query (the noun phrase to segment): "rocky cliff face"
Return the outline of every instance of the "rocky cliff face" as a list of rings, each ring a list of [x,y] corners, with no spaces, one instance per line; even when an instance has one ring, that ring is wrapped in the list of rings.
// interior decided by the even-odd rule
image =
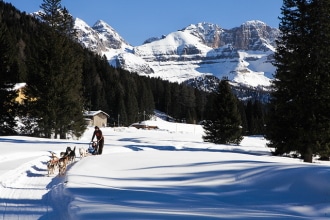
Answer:
[[[230,40],[224,42],[227,44],[233,41],[233,46],[239,50],[253,50],[266,51],[271,48],[268,46],[275,47],[275,41],[279,34],[279,30],[275,28],[271,28],[264,23],[259,21],[252,21],[242,24],[240,27],[229,30],[225,33],[230,37],[226,38]]]
[[[110,50],[118,50],[120,51],[125,48],[130,47],[128,43],[108,24],[101,20],[98,21],[91,27],[86,23],[82,20],[76,17],[75,23],[75,27],[77,31],[79,42],[85,47],[90,49],[98,54],[102,54]]]
[[[207,23],[200,23],[196,25],[190,25],[182,30],[191,34],[201,39],[204,44],[214,49],[230,44],[234,48],[238,50],[265,50],[264,45],[270,45],[275,48],[275,41],[279,34],[279,30],[275,28],[271,28],[264,23],[260,21],[250,21],[243,23],[240,27],[236,27],[228,30],[220,28],[218,25]]]
[[[180,31],[183,31],[191,33],[190,34],[199,38],[203,44],[207,45],[207,46],[215,49],[225,45],[225,44],[223,40],[223,36],[224,30],[217,25],[215,24],[206,23],[204,22],[205,23],[192,24],[185,28]]]
[[[132,72],[136,72],[141,75],[148,75],[152,77],[159,77],[170,81],[182,83],[183,82],[204,79],[208,81],[214,77],[218,79],[225,78],[229,79],[234,85],[244,85],[245,87],[262,88],[269,87],[275,68],[272,64],[274,51],[276,46],[275,41],[279,34],[279,30],[268,26],[264,23],[260,21],[250,21],[246,22],[239,27],[226,30],[215,24],[205,23],[192,24],[181,30],[170,33],[160,37],[153,37],[145,41],[143,45],[134,47],[130,45],[110,26],[103,21],[99,21],[91,28],[81,20],[76,20],[76,27],[79,31],[79,40],[86,47],[102,55],[106,55],[111,65],[123,68]]]

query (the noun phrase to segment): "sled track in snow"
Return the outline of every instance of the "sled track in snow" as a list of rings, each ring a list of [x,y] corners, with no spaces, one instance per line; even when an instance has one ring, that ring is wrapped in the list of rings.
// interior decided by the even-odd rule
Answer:
[[[20,219],[20,215],[29,217],[24,220],[47,219],[59,219],[59,216],[53,216],[53,213],[63,213],[62,219],[67,219],[67,213],[66,211],[68,207],[69,199],[64,199],[64,187],[66,176],[58,176],[58,170],[56,169],[54,175],[48,176],[46,164],[49,159],[49,156],[42,156],[29,161],[12,170],[5,173],[0,177],[0,220],[13,219]],[[1,166],[9,166],[12,161],[8,159],[1,162]],[[60,209],[62,212],[54,212],[54,209]],[[68,201],[68,203],[64,203],[62,201]],[[69,169],[72,164],[67,167]]]

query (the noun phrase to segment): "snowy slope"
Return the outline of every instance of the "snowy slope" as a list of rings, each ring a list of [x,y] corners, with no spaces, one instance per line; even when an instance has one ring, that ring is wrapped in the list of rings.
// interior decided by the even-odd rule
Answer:
[[[160,38],[152,38],[146,41],[147,43],[137,46],[131,46],[109,25],[102,21],[98,21],[94,26],[90,28],[80,19],[76,19],[76,27],[80,33],[80,42],[86,47],[90,48],[94,51],[107,57],[111,65],[123,68],[132,72],[136,72],[141,75],[147,75],[153,77],[159,77],[174,82],[182,82],[206,75],[210,75],[215,76],[220,79],[224,77],[229,79],[234,83],[250,87],[269,87],[275,68],[272,64],[275,47],[275,40],[279,33],[278,29],[272,28],[260,21],[249,21],[244,23],[239,27],[228,30],[224,30],[217,25],[208,23],[204,23],[192,24],[181,30],[176,31]]]
[[[203,142],[202,137],[203,133],[202,126],[178,123],[170,123],[157,118],[143,123],[159,126],[159,130],[138,130],[134,128],[101,128],[105,138],[104,154],[97,156],[77,157],[75,162],[70,164],[65,176],[52,175],[47,176],[46,162],[50,159],[50,152],[54,152],[58,155],[68,147],[87,148],[91,139],[93,128],[89,128],[80,140],[56,140],[19,136],[0,137],[0,220],[16,219],[32,220],[39,219],[55,220],[62,219],[70,220],[115,219],[232,219],[240,220],[253,219],[313,219],[324,220],[330,218],[330,163],[315,160],[313,164],[304,163],[298,159],[270,156],[271,149],[266,147],[267,141],[261,137],[245,137],[240,145],[217,145]]]

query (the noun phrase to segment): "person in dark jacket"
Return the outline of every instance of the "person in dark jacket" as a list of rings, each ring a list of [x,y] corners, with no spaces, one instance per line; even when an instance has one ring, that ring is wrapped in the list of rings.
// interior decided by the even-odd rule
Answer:
[[[100,156],[102,153],[102,152],[104,144],[104,138],[102,134],[102,132],[97,125],[96,127],[95,125],[95,130],[92,137],[92,141],[90,142],[93,142],[95,136],[98,144],[98,152],[97,152]]]

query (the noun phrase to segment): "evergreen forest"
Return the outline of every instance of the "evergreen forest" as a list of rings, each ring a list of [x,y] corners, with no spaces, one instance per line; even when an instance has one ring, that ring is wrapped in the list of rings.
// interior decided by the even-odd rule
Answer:
[[[0,135],[9,135],[16,134],[17,115],[25,126],[21,133],[27,135],[31,135],[49,138],[52,132],[64,139],[67,132],[72,131],[78,138],[84,130],[83,110],[101,110],[110,115],[108,126],[118,126],[118,117],[120,126],[128,126],[133,123],[146,119],[152,115],[155,109],[166,113],[177,122],[188,123],[198,123],[211,118],[214,110],[214,95],[183,84],[173,83],[157,78],[146,77],[110,66],[105,56],[100,56],[81,46],[75,38],[75,32],[73,28],[73,20],[66,8],[62,8],[59,0],[47,0],[40,7],[45,11],[40,20],[23,12],[18,11],[13,5],[0,1],[0,100],[3,107],[0,111]],[[242,124],[242,135],[248,135],[263,134],[267,110],[267,106],[261,101],[251,99],[247,101],[237,101],[237,107]],[[22,82],[26,83],[25,93],[26,97],[24,104],[19,104],[14,101],[16,93],[12,89],[16,84]],[[57,9],[62,12],[60,14],[54,13]]]

